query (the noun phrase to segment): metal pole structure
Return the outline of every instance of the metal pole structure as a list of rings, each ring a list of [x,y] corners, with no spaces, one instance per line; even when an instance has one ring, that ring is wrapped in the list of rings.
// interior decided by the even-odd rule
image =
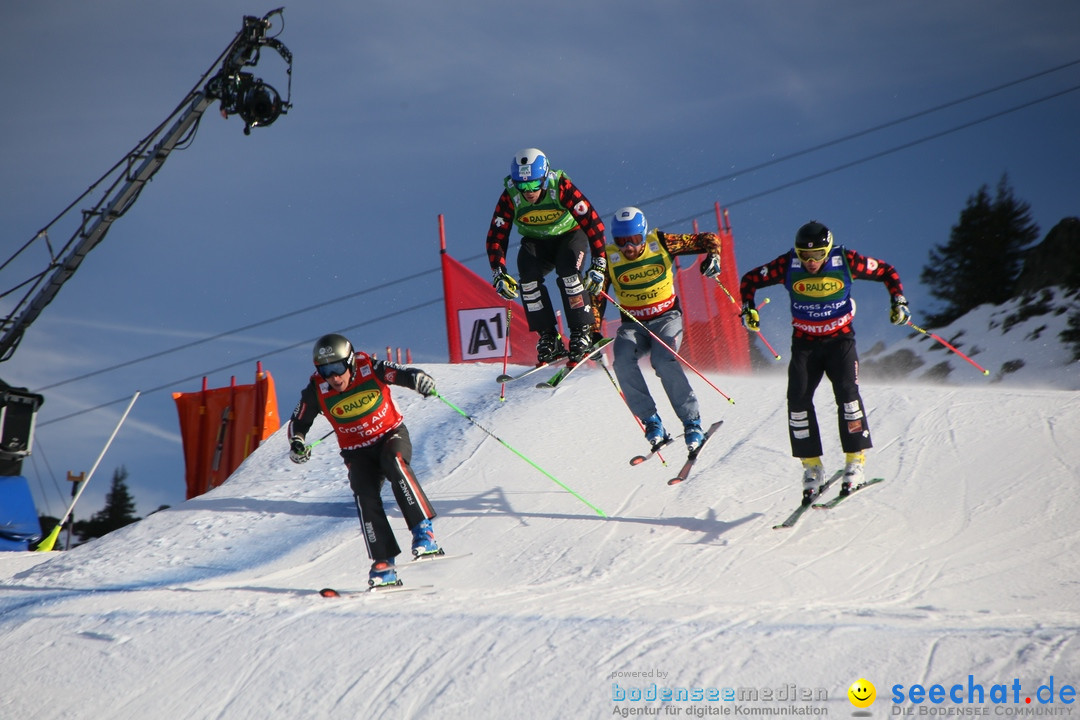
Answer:
[[[39,551],[48,551],[52,550],[59,535],[61,528],[71,515],[78,500],[81,496],[104,456],[140,394],[140,391],[136,391],[94,464],[79,489],[67,510],[50,534],[35,549]]]

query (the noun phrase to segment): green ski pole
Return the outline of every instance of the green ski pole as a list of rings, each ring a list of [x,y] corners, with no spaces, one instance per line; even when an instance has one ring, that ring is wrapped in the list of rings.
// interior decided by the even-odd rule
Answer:
[[[449,407],[461,415],[474,425],[522,459],[590,508],[598,515],[606,518],[607,516],[604,512],[542,468],[481,424],[474,418],[437,392],[433,394]]]

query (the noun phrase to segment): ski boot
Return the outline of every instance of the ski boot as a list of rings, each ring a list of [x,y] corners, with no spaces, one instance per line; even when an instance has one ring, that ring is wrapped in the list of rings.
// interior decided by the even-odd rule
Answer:
[[[824,469],[820,457],[802,458],[803,470],[803,475],[802,482],[803,488],[802,505],[809,505],[820,491],[825,481],[825,476]]]
[[[645,427],[646,439],[650,444],[654,451],[671,441],[671,437],[667,433],[658,414],[654,414],[642,420]]]
[[[414,558],[420,558],[443,554],[443,551],[434,538],[433,528],[430,519],[425,519],[411,529],[413,538],[411,550]]]
[[[549,330],[540,334],[537,346],[537,364],[540,365],[551,363],[561,358],[566,357],[567,352],[561,336],[556,330]]]
[[[845,496],[851,493],[852,489],[864,481],[864,475],[865,453],[862,451],[854,453],[846,453],[846,462],[845,469],[841,484],[840,495]]]
[[[699,419],[695,419],[684,423],[684,439],[686,443],[687,449],[691,457],[695,456],[698,451],[703,444],[705,437]]]
[[[568,366],[573,366],[580,362],[587,355],[593,344],[592,337],[592,325],[573,328],[569,340],[568,356],[569,354]]]
[[[374,561],[369,572],[369,586],[374,589],[382,587],[401,585],[401,581],[397,577],[394,558],[384,560],[378,560]]]

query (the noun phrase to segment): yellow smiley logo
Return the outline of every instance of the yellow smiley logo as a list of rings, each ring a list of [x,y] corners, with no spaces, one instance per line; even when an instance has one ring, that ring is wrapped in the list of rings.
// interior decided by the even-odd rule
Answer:
[[[848,688],[848,696],[851,703],[858,708],[867,708],[872,704],[876,698],[876,689],[874,685],[865,679],[860,678]]]

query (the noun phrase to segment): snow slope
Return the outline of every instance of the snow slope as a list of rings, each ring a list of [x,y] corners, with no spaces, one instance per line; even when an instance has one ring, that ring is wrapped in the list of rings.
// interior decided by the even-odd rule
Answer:
[[[414,465],[439,511],[435,532],[449,552],[472,554],[400,572],[416,592],[333,600],[317,596],[319,587],[363,588],[368,564],[340,459],[329,440],[305,466],[290,464],[280,432],[248,459],[222,488],[66,553],[0,553],[0,718],[266,718],[270,717],[525,718],[607,717],[633,708],[690,717],[742,708],[807,708],[816,715],[849,716],[847,688],[862,677],[877,686],[877,700],[865,714],[881,719],[894,713],[889,689],[896,684],[1020,683],[1028,696],[1053,677],[1057,687],[1080,684],[1080,527],[1075,512],[1080,458],[1080,405],[1076,392],[1041,389],[863,384],[875,441],[867,473],[887,480],[829,511],[809,511],[793,530],[772,530],[799,502],[799,466],[787,452],[783,376],[709,376],[735,402],[733,406],[693,375],[706,418],[725,420],[688,483],[669,488],[683,452],[631,468],[627,458],[646,448],[634,421],[601,370],[583,371],[555,393],[511,385],[500,404],[494,366],[429,365],[444,397],[608,515],[604,519],[440,400],[397,389],[417,450]],[[771,700],[647,702],[617,699],[620,692],[649,692],[656,688],[781,689]],[[817,392],[824,429],[832,429],[831,391]],[[834,432],[826,432],[827,463],[835,468],[842,458]],[[391,500],[391,517],[404,545],[408,534]],[[812,702],[789,701],[788,690],[815,695]],[[670,407],[660,399],[661,416],[674,423]]]
[[[991,383],[1074,390],[1080,390],[1080,362],[1073,359],[1073,351],[1060,337],[1080,301],[1080,291],[1051,286],[1012,299],[1000,305],[984,304],[973,309],[947,327],[931,331],[971,358],[972,362],[988,371]],[[907,337],[884,348],[879,346],[860,351],[861,365],[865,375],[881,379],[909,378],[924,382],[945,382],[951,385],[986,385],[986,379],[974,366],[927,334],[912,331]]]

